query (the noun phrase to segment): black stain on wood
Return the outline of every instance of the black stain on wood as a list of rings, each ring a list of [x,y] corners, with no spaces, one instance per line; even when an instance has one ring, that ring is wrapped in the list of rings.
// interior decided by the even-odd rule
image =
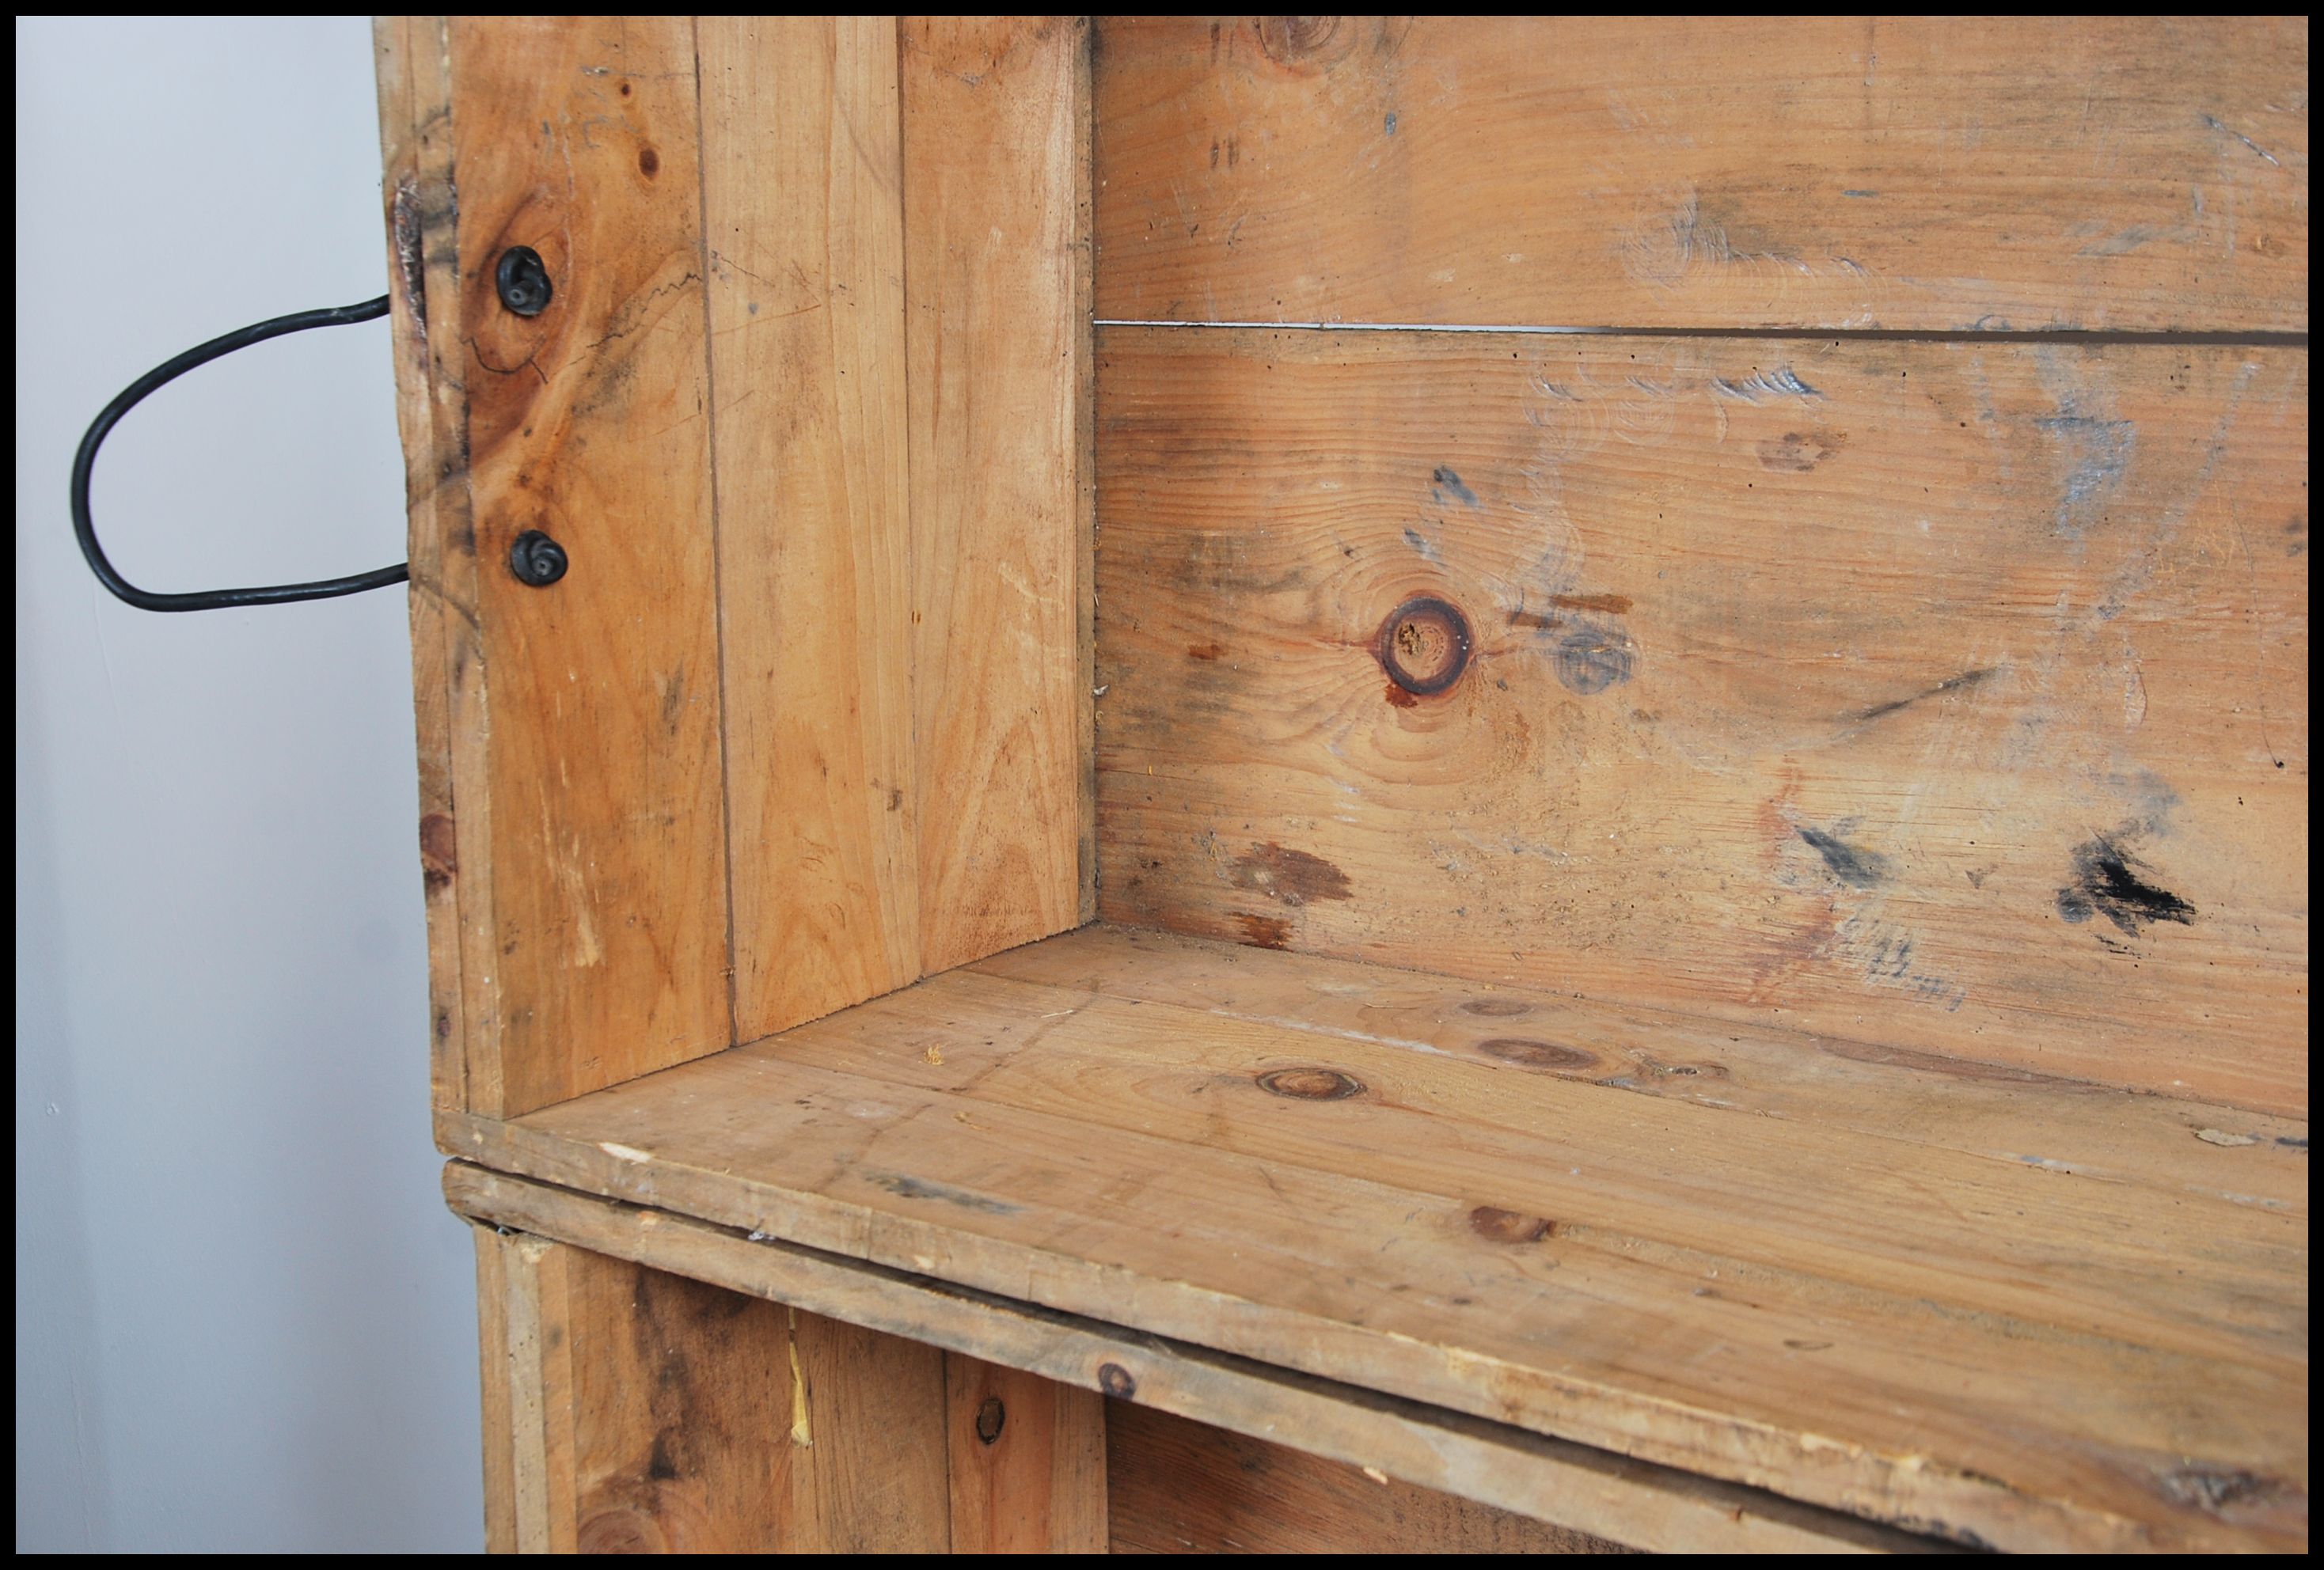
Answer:
[[[1481,1204],[1471,1209],[1468,1217],[1469,1227],[1479,1236],[1498,1244],[1520,1244],[1541,1241],[1555,1235],[1557,1224],[1552,1219]]]
[[[1983,667],[1968,671],[1949,678],[1921,693],[1901,699],[1867,708],[1847,717],[1852,722],[1861,722],[1882,718],[1933,697],[1978,685],[1999,673],[2002,667]]]
[[[1393,685],[1416,697],[1431,696],[1450,689],[1464,672],[1472,650],[1472,636],[1467,617],[1451,602],[1433,596],[1418,596],[1403,602],[1382,621],[1376,639],[1375,655]]]
[[[1594,619],[1580,618],[1559,638],[1553,651],[1553,667],[1559,682],[1577,695],[1592,696],[1633,678],[1636,646],[1621,628]]]
[[[2197,911],[2190,902],[2139,876],[2145,864],[2112,837],[2099,834],[2071,851],[2071,882],[2058,890],[2056,904],[2061,918],[2080,924],[2101,914],[2126,935],[2135,936],[2155,921],[2190,925]]]
[[[1366,1088],[1360,1080],[1341,1070],[1320,1066],[1299,1066],[1271,1070],[1256,1076],[1256,1083],[1265,1091],[1282,1097],[1313,1101],[1334,1101],[1347,1099],[1362,1094]]]
[[[667,1428],[657,1431],[652,1443],[647,1475],[655,1480],[674,1480],[681,1475],[680,1468],[673,1456],[670,1433]]]
[[[1875,888],[1892,877],[1892,866],[1886,857],[1850,844],[1831,834],[1803,826],[1796,829],[1800,838],[1817,851],[1833,875],[1849,886],[1861,889]]]
[[[1595,1069],[1600,1061],[1594,1054],[1579,1048],[1532,1039],[1501,1037],[1479,1042],[1475,1050],[1494,1059],[1519,1066],[1563,1072],[1579,1072]]]
[[[1432,492],[1440,501],[1449,498],[1471,508],[1479,507],[1479,500],[1473,491],[1450,466],[1438,466],[1432,474]]]
[[[1135,1398],[1138,1387],[1134,1377],[1119,1363],[1109,1362],[1101,1365],[1098,1371],[1098,1382],[1101,1389],[1107,1396],[1128,1400]]]
[[[1244,932],[1242,941],[1249,945],[1276,950],[1286,950],[1288,946],[1289,923],[1286,919],[1246,913],[1236,913],[1236,920]]]
[[[1262,893],[1287,906],[1302,906],[1314,900],[1345,900],[1351,897],[1351,887],[1346,876],[1334,864],[1309,853],[1271,843],[1255,847],[1234,863],[1230,879],[1235,886]]]
[[[970,1191],[900,1174],[871,1172],[864,1174],[871,1182],[902,1198],[915,1199],[932,1199],[987,1214],[1010,1215],[1020,1213],[1023,1207]]]

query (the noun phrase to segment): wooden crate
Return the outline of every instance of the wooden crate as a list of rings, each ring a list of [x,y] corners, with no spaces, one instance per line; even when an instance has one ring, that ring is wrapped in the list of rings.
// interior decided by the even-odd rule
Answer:
[[[2307,23],[2303,20],[738,19],[389,19],[377,34],[412,564],[438,1124],[452,1207],[478,1223],[491,1539],[497,1547],[2305,1549],[2307,1532]],[[503,307],[494,271],[512,246],[538,252],[555,293],[538,316]],[[570,573],[535,589],[508,566],[525,530],[564,545]]]

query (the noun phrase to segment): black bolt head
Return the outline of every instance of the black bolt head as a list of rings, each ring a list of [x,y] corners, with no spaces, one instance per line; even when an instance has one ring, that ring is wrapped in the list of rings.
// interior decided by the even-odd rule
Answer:
[[[496,283],[499,298],[506,310],[527,318],[540,315],[549,305],[554,293],[549,275],[539,253],[530,246],[514,246],[503,252],[496,267]]]
[[[536,529],[522,532],[512,544],[510,555],[511,571],[519,581],[537,588],[544,588],[556,583],[566,574],[569,565],[566,550],[546,533]]]

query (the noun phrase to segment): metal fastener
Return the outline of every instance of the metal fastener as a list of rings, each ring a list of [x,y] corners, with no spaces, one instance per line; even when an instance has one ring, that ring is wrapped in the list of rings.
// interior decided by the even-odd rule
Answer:
[[[512,544],[510,554],[511,571],[519,581],[538,589],[555,583],[566,574],[569,564],[566,550],[546,533],[534,528],[521,533]]]
[[[554,292],[549,272],[539,253],[530,247],[519,245],[503,252],[496,267],[496,282],[499,298],[505,308],[520,317],[530,317],[540,315],[549,304]]]

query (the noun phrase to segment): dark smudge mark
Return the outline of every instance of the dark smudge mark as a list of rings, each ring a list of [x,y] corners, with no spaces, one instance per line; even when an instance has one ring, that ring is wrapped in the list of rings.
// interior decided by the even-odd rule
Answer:
[[[1235,886],[1261,892],[1286,905],[1298,906],[1317,899],[1344,900],[1352,897],[1349,879],[1334,864],[1308,853],[1270,843],[1255,847],[1234,864],[1231,880]]]
[[[1288,945],[1289,923],[1286,919],[1252,914],[1236,913],[1236,919],[1244,931],[1243,942],[1250,945],[1276,950],[1286,950]]]
[[[1832,835],[1810,828],[1797,828],[1798,836],[1818,852],[1834,876],[1851,886],[1867,890],[1877,886],[1891,877],[1891,865],[1886,857],[1849,844]]]
[[[1550,1218],[1481,1205],[1472,1208],[1468,1217],[1469,1227],[1480,1236],[1498,1244],[1520,1244],[1540,1241],[1555,1235],[1557,1224]]]
[[[456,872],[456,834],[454,820],[447,814],[431,813],[423,816],[420,825],[420,839],[425,885],[431,891],[444,886]]]
[[[1787,1348],[1799,1351],[1811,1352],[1828,1349],[1834,1344],[1828,1341],[1811,1341],[1803,1339],[1786,1338],[1784,1344]]]
[[[1562,625],[1563,619],[1554,614],[1544,614],[1519,610],[1509,612],[1507,619],[1508,625],[1539,630]]]
[[[1455,472],[1447,466],[1438,466],[1432,474],[1433,487],[1441,500],[1447,496],[1472,508],[1479,505],[1478,498]]]
[[[2137,936],[2145,925],[2158,921],[2190,925],[2196,910],[2187,900],[2143,879],[2135,869],[2147,865],[2107,835],[2098,835],[2071,851],[2072,882],[2057,891],[2057,907],[2062,918],[2075,923],[2086,923],[2095,914],[2102,914],[2126,935]]]
[[[1578,695],[1591,696],[1632,678],[1635,660],[1635,647],[1626,631],[1607,622],[1582,621],[1564,633],[1558,641],[1552,659],[1559,682]]]
[[[1211,662],[1220,659],[1225,652],[1224,647],[1218,642],[1190,646],[1186,651],[1189,657],[1200,661]]]
[[[2279,1146],[2305,1152],[2310,1144],[2306,1136],[2276,1136],[2275,1142]]]
[[[1982,667],[1960,674],[1913,696],[1867,708],[1847,718],[1852,722],[1862,722],[1884,717],[1933,697],[1978,685],[1999,673],[2002,667]]]
[[[1359,1096],[1366,1089],[1361,1081],[1342,1071],[1324,1067],[1305,1066],[1273,1070],[1256,1077],[1256,1084],[1270,1094],[1287,1098],[1315,1101],[1337,1101]]]
[[[1763,467],[1775,472],[1808,473],[1845,446],[1848,438],[1846,433],[1819,429],[1786,433],[1783,437],[1761,442],[1757,450]]]
[[[1597,1068],[1599,1060],[1591,1052],[1575,1047],[1525,1038],[1493,1038],[1478,1042],[1476,1051],[1499,1060],[1523,1067],[1568,1072],[1584,1071]]]
[[[2211,1511],[2264,1500],[2280,1492],[2282,1485],[2273,1479],[2240,1468],[2188,1464],[2163,1474],[2163,1490],[2176,1501]]]
[[[1532,1005],[1517,999],[1494,997],[1471,1000],[1460,1005],[1463,1012],[1480,1016],[1503,1018],[1518,1016],[1530,1012]]]
[[[1634,602],[1629,597],[1612,593],[1561,594],[1551,596],[1551,602],[1557,607],[1570,610],[1619,614],[1624,614],[1631,610]]]
[[[671,1437],[670,1431],[666,1428],[656,1432],[650,1454],[649,1477],[657,1480],[674,1480],[681,1475],[679,1468],[673,1457],[669,1444]]]
[[[979,1212],[999,1215],[1020,1214],[1021,1207],[965,1190],[899,1174],[868,1172],[863,1176],[878,1186],[902,1198],[912,1199],[934,1199]]]

